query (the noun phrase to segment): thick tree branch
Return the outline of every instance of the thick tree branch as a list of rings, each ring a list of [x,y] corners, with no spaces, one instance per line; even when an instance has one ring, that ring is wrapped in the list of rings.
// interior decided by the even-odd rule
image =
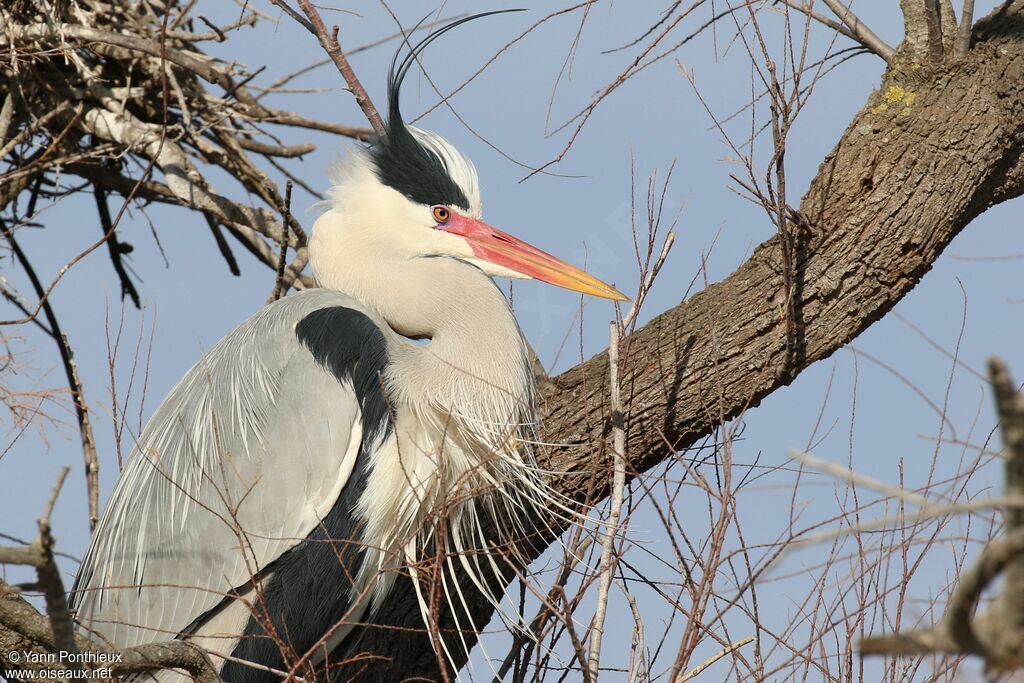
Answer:
[[[736,272],[652,320],[621,342],[630,352],[620,380],[623,396],[629,397],[625,415],[627,472],[642,472],[686,448],[789,383],[807,366],[832,354],[892,309],[926,274],[952,239],[984,209],[1022,193],[1021,154],[1024,149],[1024,38],[1021,31],[1023,1],[1017,0],[977,26],[975,47],[959,65],[939,73],[912,73],[893,63],[879,92],[871,97],[822,164],[801,203],[794,226],[793,288],[780,265],[778,236],[765,241]],[[563,444],[538,454],[557,491],[581,503],[592,504],[609,493],[609,479],[593,476],[593,462],[607,454],[610,427],[609,366],[607,354],[601,354],[559,376],[541,392],[542,442]],[[356,646],[379,659],[362,659],[358,666],[361,680],[440,679],[434,645],[425,633],[411,584],[406,580],[378,614]],[[525,540],[518,548],[491,548],[493,553],[508,552],[511,566],[540,554],[551,538]],[[184,167],[164,169],[168,188],[177,197],[183,189],[196,192]],[[466,595],[472,623],[485,624],[494,609],[483,599]],[[93,110],[89,123],[111,135],[120,121]],[[161,155],[148,129],[136,143],[159,159]],[[798,320],[788,322],[784,303],[792,295]],[[452,637],[453,621],[441,614],[443,637]],[[565,526],[558,519],[537,521],[537,528]],[[24,636],[27,631],[0,630],[0,639]],[[283,236],[271,217],[266,235]],[[215,203],[205,210],[215,215],[226,210]],[[459,657],[458,643],[449,650]]]
[[[976,45],[959,68],[923,80],[915,74],[903,81],[899,65],[892,67],[880,92],[871,97],[822,164],[801,203],[795,267],[797,354],[787,358],[786,289],[775,237],[762,244],[736,272],[657,317],[622,342],[630,348],[630,361],[621,378],[622,394],[629,397],[626,444],[629,472],[643,472],[692,444],[790,382],[804,367],[831,355],[892,309],[923,277],[953,238],[991,204],[1019,195],[1021,187],[1008,181],[1009,170],[1017,168],[1024,145],[1024,38],[1019,30],[1022,15],[1016,11],[980,22]],[[540,454],[541,466],[556,474],[553,483],[558,492],[590,504],[607,495],[609,480],[592,476],[592,464],[606,452],[609,431],[608,354],[601,354],[559,376],[542,394],[543,442],[565,444]],[[361,641],[361,651],[382,657],[365,670],[366,681],[415,674],[436,678],[437,663],[412,600],[396,594]],[[486,623],[492,610],[483,600],[472,603],[472,623]],[[526,558],[535,557],[546,543],[531,543],[518,549]]]

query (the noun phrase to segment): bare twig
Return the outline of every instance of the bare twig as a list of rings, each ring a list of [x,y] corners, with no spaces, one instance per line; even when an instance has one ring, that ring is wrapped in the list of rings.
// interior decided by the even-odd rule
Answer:
[[[636,600],[623,581],[616,581],[630,609],[634,623],[631,646],[630,665],[627,677],[627,683],[647,680],[649,675],[645,654],[645,632],[642,615]]]
[[[922,496],[901,487],[878,480],[837,464],[800,451],[790,450],[790,456],[805,465],[857,486],[860,486],[874,490],[886,496],[907,501],[928,512],[935,512],[939,509]]]
[[[4,221],[0,220],[0,228],[31,284],[39,300],[39,304],[48,322],[51,335],[58,347],[76,414],[82,446],[85,469],[89,515],[89,527],[91,532],[99,518],[99,462],[96,448],[96,444],[89,413],[73,352],[66,335],[62,331],[56,315],[31,262],[20,246],[12,231]]]
[[[338,37],[339,27],[334,25],[329,33],[314,3],[309,0],[298,0],[299,5],[306,17],[306,22],[288,4],[287,0],[270,0],[273,4],[281,8],[316,37],[322,47],[332,60],[370,124],[378,135],[385,135],[384,122],[352,68],[339,44]]]
[[[38,581],[36,586],[44,595],[46,610],[49,617],[54,647],[58,650],[70,653],[77,653],[78,649],[74,635],[74,627],[69,611],[62,579],[54,558],[54,540],[51,533],[50,518],[58,496],[70,468],[65,466],[61,471],[48,499],[43,514],[38,521],[38,537],[28,548],[0,548],[0,563],[28,565],[35,568]],[[74,668],[81,669],[81,664],[77,662]]]
[[[753,636],[748,636],[727,646],[706,660],[677,679],[675,683],[683,683],[694,679],[703,672],[718,661],[755,640]]]
[[[964,0],[959,27],[957,33],[956,41],[954,49],[954,54],[956,58],[962,58],[966,56],[970,49],[973,25],[974,0]]]
[[[787,6],[801,12],[822,24],[848,37],[857,42],[889,63],[896,51],[886,43],[864,23],[840,0],[823,0],[826,5],[840,18],[841,24],[813,10],[811,6],[801,0],[776,0]]]
[[[65,466],[61,471],[52,490],[43,515],[38,522],[39,535],[35,545],[39,554],[40,560],[36,567],[40,585],[45,597],[46,609],[53,629],[54,643],[58,650],[74,654],[78,651],[74,636],[74,628],[68,607],[65,590],[53,554],[55,542],[51,532],[51,515],[62,486],[70,468]],[[82,668],[80,664],[73,668]]]
[[[280,243],[280,251],[276,271],[275,285],[269,298],[268,303],[275,301],[285,294],[288,286],[285,281],[285,268],[287,263],[288,235],[286,232]],[[288,232],[291,221],[291,203],[293,184],[291,180],[287,180],[284,202],[282,208],[282,224]]]
[[[943,618],[935,627],[878,637],[865,638],[860,645],[864,654],[910,655],[938,652],[942,653],[981,656],[990,671],[1004,671],[1024,667],[1024,657],[1019,644],[1024,641],[1024,627],[1019,616],[1024,609],[1024,511],[1017,505],[1005,508],[1007,536],[989,544],[972,567],[961,575]],[[989,363],[989,373],[1003,435],[1003,444],[1007,453],[1005,471],[1008,497],[1018,499],[1024,492],[1024,395],[1018,393],[1003,362],[993,357]],[[973,618],[974,611],[983,591],[1001,573],[1004,577],[1000,595],[983,614]]]
[[[609,512],[604,524],[599,570],[600,574],[599,592],[591,632],[587,666],[591,683],[598,683],[600,654],[609,594],[615,571],[614,545],[617,535],[624,494],[626,474],[624,409],[619,383],[619,343],[620,329],[615,320],[610,325],[609,367],[611,406],[613,472]]]
[[[851,11],[842,0],[823,0],[830,10],[835,13],[846,26],[857,36],[857,40],[866,47],[879,55],[888,62],[893,57],[895,50],[888,45]]]

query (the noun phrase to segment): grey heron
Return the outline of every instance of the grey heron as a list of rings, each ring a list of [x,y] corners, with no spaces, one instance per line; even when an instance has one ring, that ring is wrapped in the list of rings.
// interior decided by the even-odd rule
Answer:
[[[145,427],[114,489],[77,577],[71,603],[83,630],[120,648],[181,637],[219,654],[220,675],[227,681],[277,680],[268,669],[289,669],[285,651],[322,661],[387,600],[398,570],[412,571],[441,536],[480,590],[482,543],[481,516],[491,514],[509,534],[531,507],[551,501],[530,449],[534,426],[534,383],[524,340],[509,303],[491,278],[530,278],[600,297],[625,300],[613,286],[483,222],[477,173],[470,161],[441,137],[403,123],[399,102],[401,83],[420,53],[433,39],[471,16],[431,34],[390,65],[387,132],[367,148],[356,149],[333,173],[327,209],[316,221],[308,250],[318,288],[297,292],[264,307],[208,351],[167,396]]]

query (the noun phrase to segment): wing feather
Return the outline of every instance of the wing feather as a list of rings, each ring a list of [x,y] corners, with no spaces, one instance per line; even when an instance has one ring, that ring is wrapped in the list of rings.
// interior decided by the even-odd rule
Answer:
[[[123,470],[83,562],[71,601],[81,624],[122,648],[174,637],[213,609],[311,532],[335,502],[353,470],[362,437],[360,408],[354,389],[324,368],[296,338],[295,325],[312,311],[337,305],[364,311],[353,299],[336,292],[313,290],[294,294],[262,309],[212,348],[184,377],[155,412]]]

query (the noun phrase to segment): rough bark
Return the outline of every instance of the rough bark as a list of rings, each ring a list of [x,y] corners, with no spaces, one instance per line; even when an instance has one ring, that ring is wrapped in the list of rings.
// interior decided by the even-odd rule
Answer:
[[[797,321],[786,321],[787,290],[779,239],[769,239],[733,274],[657,317],[622,343],[621,386],[627,401],[627,454],[633,474],[645,471],[711,433],[722,421],[740,414],[792,380],[811,363],[828,357],[889,311],[922,278],[952,239],[984,209],[1024,194],[1024,0],[1009,2],[975,28],[973,49],[962,59],[949,64],[935,58],[924,9],[930,0],[905,0],[908,38],[890,64],[883,81],[821,165],[798,209],[794,294]],[[595,464],[605,463],[609,415],[607,354],[600,354],[554,379],[543,390],[544,441],[564,445],[540,454],[542,467],[561,474],[553,485],[564,494],[586,505],[605,497],[609,481]],[[424,628],[408,582],[393,596],[357,645],[357,650],[372,655],[344,672],[361,680],[436,680],[441,677],[434,647]],[[52,635],[18,603],[9,610],[32,622],[0,624],[0,646],[21,650],[51,646]],[[470,604],[474,623],[482,628],[493,609],[480,598]],[[523,561],[540,555],[547,542],[533,541],[517,548]],[[105,119],[84,117],[100,133],[114,131]],[[946,43],[950,21],[942,11],[938,27]],[[450,650],[459,657],[457,638]],[[442,629],[452,622],[442,614]],[[0,592],[8,602],[17,597]]]
[[[660,315],[623,342],[622,391],[628,402],[626,451],[634,473],[643,472],[712,432],[724,420],[740,414],[795,378],[808,365],[831,355],[884,315],[920,281],[953,238],[987,207],[1021,195],[1024,185],[1024,1],[1009,2],[975,28],[975,47],[962,61],[946,66],[930,66],[911,59],[894,59],[883,80],[824,161],[801,202],[796,281],[797,316],[795,353],[787,351],[784,278],[778,237],[765,241],[735,273]],[[558,490],[583,504],[598,501],[607,494],[608,478],[594,477],[594,463],[605,460],[609,413],[607,353],[602,353],[557,377],[543,395],[544,441],[565,444],[541,454],[541,466],[562,474],[555,483]],[[410,595],[391,598],[357,648],[377,658],[360,663],[361,680],[438,680],[438,663],[409,587]],[[474,623],[482,627],[494,611],[481,599],[472,605]],[[545,543],[525,544],[519,549],[528,559],[541,554]]]

